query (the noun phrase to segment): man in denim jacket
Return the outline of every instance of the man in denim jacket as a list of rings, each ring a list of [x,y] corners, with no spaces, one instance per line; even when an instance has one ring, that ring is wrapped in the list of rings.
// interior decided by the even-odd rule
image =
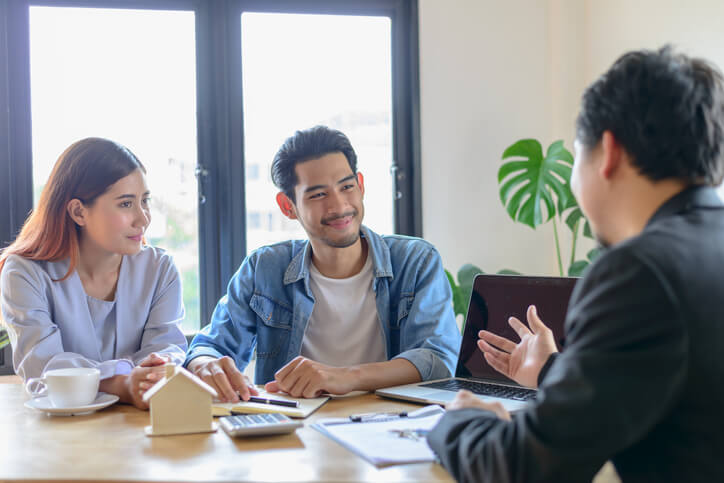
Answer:
[[[283,214],[300,222],[310,240],[293,240],[259,248],[249,255],[229,283],[227,294],[218,302],[210,323],[194,338],[185,361],[188,368],[217,390],[224,401],[234,402],[257,393],[240,372],[248,363],[255,348],[257,357],[255,379],[270,391],[283,391],[297,397],[314,397],[324,392],[339,394],[447,377],[454,371],[460,339],[451,303],[451,293],[438,252],[425,240],[402,236],[381,236],[362,225],[364,185],[362,174],[356,171],[356,154],[344,133],[321,126],[298,132],[284,143],[274,158],[271,177],[280,190],[276,200]]]

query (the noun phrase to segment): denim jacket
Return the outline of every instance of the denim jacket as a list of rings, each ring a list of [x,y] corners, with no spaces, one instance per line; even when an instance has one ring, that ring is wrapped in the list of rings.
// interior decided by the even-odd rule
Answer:
[[[273,380],[276,372],[300,353],[304,334],[314,306],[314,298],[308,281],[311,258],[311,246],[308,240],[293,240],[259,248],[247,256],[229,283],[227,293],[217,304],[210,323],[196,335],[190,346],[185,363],[201,355],[216,357],[231,356],[241,371],[248,364],[256,347],[255,383],[260,384]],[[421,239],[397,235],[381,237],[363,225],[360,233],[368,243],[374,269],[373,289],[376,294],[376,304],[388,358],[404,358],[415,366],[424,380],[448,377],[454,372],[460,340],[451,301],[451,291],[438,253],[431,244]]]

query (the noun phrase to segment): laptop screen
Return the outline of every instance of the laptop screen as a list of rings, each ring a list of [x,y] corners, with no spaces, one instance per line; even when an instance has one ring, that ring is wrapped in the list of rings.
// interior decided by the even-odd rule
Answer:
[[[529,305],[535,305],[542,321],[552,330],[559,350],[562,348],[564,337],[564,323],[569,301],[575,284],[578,278],[570,277],[537,277],[481,274],[476,277],[471,295],[455,377],[470,377],[488,379],[516,384],[492,368],[485,360],[477,344],[479,330],[484,329],[518,343],[520,339],[508,323],[508,318],[513,315],[527,326],[526,312]]]

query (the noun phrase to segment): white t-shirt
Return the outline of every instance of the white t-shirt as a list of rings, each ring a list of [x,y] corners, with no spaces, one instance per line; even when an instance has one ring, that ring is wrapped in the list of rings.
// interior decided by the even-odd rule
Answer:
[[[319,272],[312,262],[310,266],[310,286],[315,299],[315,305],[305,332],[301,348],[301,355],[315,361],[335,367],[350,366],[365,363],[387,361],[386,348],[376,306],[376,298],[373,289],[373,271],[372,258],[369,253],[365,265],[359,273],[351,277],[343,279],[335,279],[326,277]]]

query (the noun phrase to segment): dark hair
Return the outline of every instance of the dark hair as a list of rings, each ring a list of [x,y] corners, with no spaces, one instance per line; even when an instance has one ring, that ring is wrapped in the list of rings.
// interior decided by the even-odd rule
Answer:
[[[288,138],[283,144],[274,157],[271,167],[271,176],[275,186],[295,203],[294,188],[298,182],[295,170],[297,164],[324,156],[326,154],[337,152],[344,154],[353,173],[356,173],[357,156],[347,136],[341,132],[324,126],[316,126],[308,129],[296,131],[294,135]]]
[[[78,257],[78,227],[67,212],[68,203],[73,199],[78,199],[89,206],[112,185],[138,168],[145,173],[145,168],[133,153],[123,146],[107,139],[97,138],[87,138],[76,142],[66,149],[57,160],[48,180],[42,191],[37,205],[24,224],[20,233],[14,242],[2,251],[0,258],[0,272],[8,256],[14,254],[33,260],[46,261],[56,261],[71,257],[68,271],[61,280],[66,278],[74,271]]]
[[[629,52],[620,57],[607,72],[587,88],[583,96],[581,110],[577,120],[577,139],[587,148],[593,148],[600,140],[604,131],[609,130],[632,157],[640,173],[655,181],[667,178],[677,178],[692,184],[719,185],[724,175],[724,92],[722,73],[706,61],[675,53],[669,45],[656,51],[644,50]]]

